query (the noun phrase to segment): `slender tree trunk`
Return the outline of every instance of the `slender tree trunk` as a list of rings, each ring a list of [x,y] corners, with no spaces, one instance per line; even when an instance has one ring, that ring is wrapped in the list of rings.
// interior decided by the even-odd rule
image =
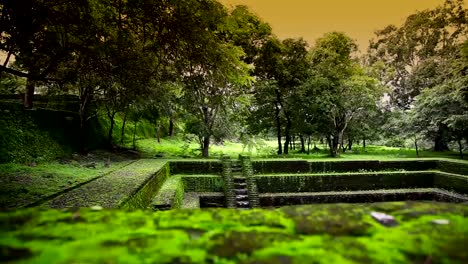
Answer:
[[[127,110],[124,112],[123,125],[122,123],[121,135],[120,142],[123,146],[124,143],[125,131],[126,126],[127,116],[128,111]]]
[[[138,120],[136,120],[135,122],[134,120],[133,136],[132,140],[133,144],[133,148],[135,151],[136,147],[136,136],[137,126]]]
[[[86,122],[85,117],[80,114],[80,122],[79,141],[79,149],[81,154],[86,154],[87,151],[86,146]]]
[[[289,154],[289,150],[288,148],[290,144],[291,140],[290,130],[291,130],[292,125],[291,120],[286,112],[287,119],[285,133],[285,138],[284,152],[282,153],[287,154]]]
[[[33,101],[35,89],[35,81],[29,78],[27,81],[26,88],[26,92],[25,90],[23,101],[23,105],[25,109],[29,109],[33,108]]]
[[[344,146],[344,137],[341,137],[340,142],[340,146],[342,154],[343,153],[345,153],[345,152],[347,148],[347,147]]]
[[[414,140],[415,148],[417,157],[419,158],[419,152],[417,138],[415,135]]]
[[[108,146],[112,146],[113,136],[113,131],[115,123],[115,116],[116,112],[109,113],[108,111],[108,116],[110,120],[110,127],[108,133],[108,137],[107,142],[108,140]]]
[[[348,138],[348,150],[352,150],[353,140],[350,138]]]
[[[292,139],[292,150],[296,150],[296,136],[293,136]]]
[[[311,154],[310,153],[311,138],[312,137],[308,136],[308,141],[307,146],[308,144],[307,151],[307,155]]]
[[[364,136],[363,141],[363,148],[365,151],[366,145],[366,139]]]
[[[171,115],[169,122],[169,129],[168,134],[169,132],[169,137],[172,137],[173,136],[174,126],[174,120],[172,116]]]
[[[275,117],[276,119],[277,135],[278,149],[277,154],[281,155],[282,153],[281,132],[281,124],[280,115],[280,110],[278,106],[278,104],[276,104],[275,107]]]
[[[465,158],[463,156],[463,148],[461,139],[458,139],[457,142],[458,142],[459,150],[460,157],[461,159]]]
[[[210,137],[211,136],[206,136],[203,138],[203,142],[202,155],[203,157],[208,158],[209,156]]]
[[[160,143],[160,132],[161,128],[160,121],[158,121],[156,126],[157,130],[157,142]]]
[[[301,148],[300,153],[305,153],[305,142],[304,137],[302,134],[299,136],[301,144]]]

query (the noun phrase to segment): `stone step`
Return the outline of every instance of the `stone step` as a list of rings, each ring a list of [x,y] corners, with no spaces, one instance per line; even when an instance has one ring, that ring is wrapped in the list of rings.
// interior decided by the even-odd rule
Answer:
[[[237,206],[240,207],[249,207],[250,205],[249,201],[236,201]]]
[[[234,193],[238,195],[246,195],[247,193],[247,189],[234,189]]]
[[[247,183],[243,182],[238,182],[236,183],[235,181],[234,185],[236,189],[245,189],[247,187]]]
[[[234,183],[244,183],[246,182],[246,178],[242,177],[233,177]]]
[[[248,200],[248,195],[236,195],[236,200],[239,201],[244,200]]]

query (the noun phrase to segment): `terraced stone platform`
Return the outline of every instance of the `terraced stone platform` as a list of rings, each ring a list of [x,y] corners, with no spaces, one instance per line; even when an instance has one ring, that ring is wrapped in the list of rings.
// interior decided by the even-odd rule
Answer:
[[[253,175],[248,177],[251,185],[253,184],[258,201],[256,206],[271,207],[296,204],[321,203],[394,201],[415,200],[426,200],[450,202],[468,202],[468,163],[449,160],[431,160],[355,161],[260,160],[252,162]],[[138,161],[122,169],[101,177],[52,199],[41,205],[45,207],[60,208],[100,206],[106,208],[150,208],[154,210],[164,210],[178,208],[226,207],[225,185],[222,175],[223,167],[221,161],[211,160],[178,160],[174,161],[149,159]],[[247,197],[250,193],[241,194]]]
[[[425,159],[410,160],[368,161],[318,161],[296,160],[260,160],[251,162],[255,173],[253,177],[258,190],[260,205],[264,207],[314,203],[365,202],[419,200],[425,200],[455,202],[468,202],[468,163],[449,160]],[[185,161],[177,164],[177,172],[184,189],[184,197],[181,204],[181,208],[206,207],[222,207],[224,199],[223,188],[223,180],[219,172],[222,165],[211,162],[210,164],[192,163]],[[197,167],[210,168],[208,173],[199,172],[199,174],[194,173]]]
[[[154,160],[139,160],[124,168],[104,176],[61,195],[41,206],[56,208],[66,208],[100,206],[104,208],[145,208],[153,196],[169,175],[168,165],[166,161]]]

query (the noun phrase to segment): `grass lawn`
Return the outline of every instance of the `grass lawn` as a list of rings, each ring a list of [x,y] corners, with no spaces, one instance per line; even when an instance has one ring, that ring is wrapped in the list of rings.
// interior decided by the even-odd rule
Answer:
[[[306,154],[301,153],[297,150],[291,150],[289,155],[277,155],[276,150],[277,144],[275,140],[265,141],[265,146],[257,151],[254,147],[250,153],[241,143],[236,142],[226,141],[221,145],[212,144],[210,148],[210,158],[218,158],[222,155],[228,155],[234,158],[241,154],[249,155],[255,158],[290,158],[313,159],[328,159],[335,160],[338,158],[330,158],[328,150],[323,146],[318,146],[320,150]],[[199,146],[196,142],[186,143],[178,138],[165,138],[159,143],[154,139],[144,139],[137,141],[137,148],[147,157],[162,156],[166,158],[179,158],[183,157],[190,158],[196,158],[201,156]],[[341,154],[340,160],[361,159],[388,159],[417,158],[416,153],[414,149],[379,146],[371,146],[364,148],[361,146],[356,146],[351,150]],[[445,152],[435,152],[422,149],[419,153],[419,158],[443,158],[460,159],[458,152],[449,151]]]

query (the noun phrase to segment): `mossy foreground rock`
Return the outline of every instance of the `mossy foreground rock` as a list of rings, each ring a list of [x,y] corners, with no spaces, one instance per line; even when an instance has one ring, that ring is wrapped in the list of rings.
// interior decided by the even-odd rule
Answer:
[[[146,211],[102,210],[81,209],[77,210],[44,210],[36,208],[0,213],[0,261],[12,263],[468,263],[468,205],[427,202],[394,202],[369,204],[332,204],[308,205],[270,209],[239,210],[227,209],[189,210],[174,210],[154,213]],[[376,222],[369,214],[374,211],[381,212],[394,216],[398,224],[393,227],[386,227]],[[436,219],[448,220],[448,224],[435,224]]]

